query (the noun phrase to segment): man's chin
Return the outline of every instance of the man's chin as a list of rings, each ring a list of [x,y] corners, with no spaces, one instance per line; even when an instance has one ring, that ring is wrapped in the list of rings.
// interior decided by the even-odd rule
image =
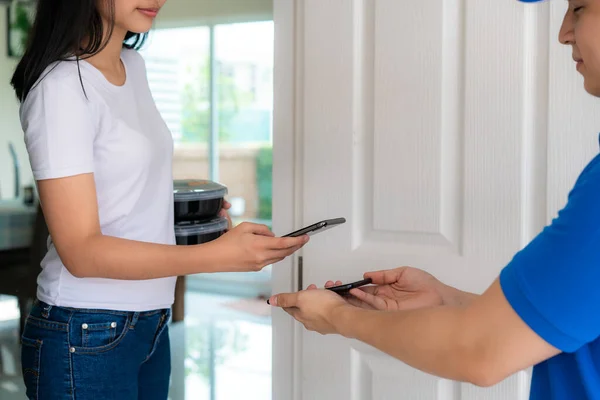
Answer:
[[[590,80],[584,77],[584,89],[591,95],[596,97],[600,97],[600,83],[598,82],[590,82]]]

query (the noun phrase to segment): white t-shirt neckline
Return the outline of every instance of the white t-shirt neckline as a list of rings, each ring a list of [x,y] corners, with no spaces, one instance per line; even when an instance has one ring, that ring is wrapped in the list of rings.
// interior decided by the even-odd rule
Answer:
[[[66,61],[75,63],[79,62],[79,65],[91,74],[97,79],[92,83],[96,85],[99,84],[104,88],[113,92],[124,91],[129,87],[130,77],[130,72],[128,68],[127,63],[123,58],[123,55],[121,55],[120,60],[122,64],[125,71],[125,82],[121,85],[116,85],[110,82],[102,72],[85,58],[79,58],[79,60],[74,56],[70,56],[66,58]]]

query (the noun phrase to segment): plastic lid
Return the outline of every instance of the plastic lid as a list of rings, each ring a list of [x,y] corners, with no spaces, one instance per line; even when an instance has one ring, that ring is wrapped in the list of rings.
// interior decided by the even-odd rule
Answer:
[[[215,233],[224,231],[228,229],[228,219],[224,217],[220,217],[211,220],[199,222],[190,222],[188,221],[175,224],[175,233],[177,237],[186,236],[191,236]]]
[[[216,182],[206,180],[174,180],[174,201],[183,201],[206,200],[221,198],[225,196],[228,192],[228,188]]]

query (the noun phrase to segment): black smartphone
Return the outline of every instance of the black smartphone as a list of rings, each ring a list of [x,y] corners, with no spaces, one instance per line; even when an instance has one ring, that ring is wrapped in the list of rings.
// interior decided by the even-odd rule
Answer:
[[[330,290],[337,293],[341,295],[347,295],[351,289],[356,288],[367,285],[372,283],[372,281],[370,278],[362,280],[356,282],[345,284],[340,285],[327,288],[326,289]]]
[[[332,228],[342,224],[346,222],[345,218],[336,218],[332,219],[324,220],[306,227],[293,232],[283,236],[284,237],[297,237],[302,236],[306,234],[310,235],[324,231]]]

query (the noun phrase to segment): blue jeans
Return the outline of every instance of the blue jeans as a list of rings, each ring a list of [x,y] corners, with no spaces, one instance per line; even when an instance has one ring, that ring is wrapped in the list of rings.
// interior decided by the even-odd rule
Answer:
[[[21,356],[23,377],[29,399],[45,400],[72,399],[167,400],[171,369],[168,324],[170,313],[169,309],[141,312],[73,309],[53,306],[37,301],[30,312],[23,331]]]

